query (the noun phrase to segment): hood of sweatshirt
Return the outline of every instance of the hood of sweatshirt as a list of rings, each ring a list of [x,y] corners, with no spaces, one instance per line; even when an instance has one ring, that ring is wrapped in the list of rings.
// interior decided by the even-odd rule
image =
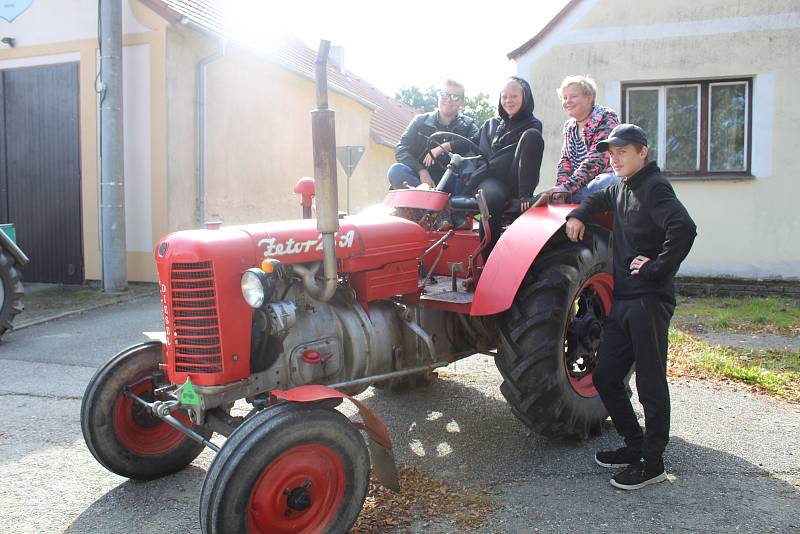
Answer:
[[[533,117],[534,105],[534,100],[532,90],[528,82],[522,78],[515,76],[508,78],[517,82],[522,86],[523,92],[523,105],[520,110],[520,111],[510,118],[508,114],[503,108],[501,98],[498,102],[498,115],[502,118],[504,122],[509,122],[513,123],[524,120],[527,120]]]

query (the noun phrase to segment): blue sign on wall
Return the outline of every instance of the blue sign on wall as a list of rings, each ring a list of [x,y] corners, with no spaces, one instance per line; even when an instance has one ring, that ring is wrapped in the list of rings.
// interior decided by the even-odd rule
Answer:
[[[32,4],[33,0],[20,0],[16,1],[0,0],[0,18],[4,19],[9,22],[12,22]]]

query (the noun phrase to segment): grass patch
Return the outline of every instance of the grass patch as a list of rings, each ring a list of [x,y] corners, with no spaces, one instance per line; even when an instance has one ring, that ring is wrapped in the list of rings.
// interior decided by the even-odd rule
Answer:
[[[711,330],[750,333],[767,333],[785,335],[800,335],[800,302],[791,299],[772,297],[680,297],[676,311],[676,320],[680,323],[687,320],[701,323]]]
[[[708,378],[731,381],[750,385],[766,393],[795,402],[800,402],[800,351],[767,349],[762,350],[738,349],[716,346],[697,340],[690,335],[675,328],[670,328],[670,375],[676,377]]]

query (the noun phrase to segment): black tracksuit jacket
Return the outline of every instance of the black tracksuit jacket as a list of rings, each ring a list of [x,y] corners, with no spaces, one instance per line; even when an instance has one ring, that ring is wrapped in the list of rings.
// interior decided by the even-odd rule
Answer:
[[[435,132],[440,131],[451,132],[470,139],[478,134],[478,127],[471,118],[460,114],[449,125],[442,125],[438,119],[438,109],[431,112],[417,115],[407,127],[395,149],[396,161],[408,166],[413,172],[417,173],[425,167],[422,163],[427,153],[428,143],[428,137]],[[461,155],[468,155],[470,147],[467,142],[444,135],[436,139],[441,145],[450,141],[452,151]],[[445,153],[436,158],[439,165],[433,165],[428,169],[434,181],[438,183],[444,173],[450,158]],[[430,148],[436,147],[435,143],[431,143]]]
[[[655,162],[650,162],[634,175],[586,198],[579,207],[569,213],[566,218],[574,217],[585,223],[589,222],[593,214],[609,211],[613,211],[613,273],[615,298],[632,298],[647,294],[656,294],[667,299],[674,304],[674,276],[680,264],[688,254],[696,236],[696,225],[683,205],[677,198],[670,183],[661,173]],[[640,269],[639,275],[631,275],[629,266],[632,260],[641,254],[652,259]]]

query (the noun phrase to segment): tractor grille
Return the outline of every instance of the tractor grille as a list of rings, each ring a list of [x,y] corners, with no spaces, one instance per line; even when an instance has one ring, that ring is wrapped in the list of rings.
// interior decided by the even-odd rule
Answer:
[[[171,268],[171,289],[174,331],[175,335],[175,368],[177,372],[200,373],[219,373],[223,371],[216,297],[213,275],[213,267],[210,261],[191,263],[172,263]]]

